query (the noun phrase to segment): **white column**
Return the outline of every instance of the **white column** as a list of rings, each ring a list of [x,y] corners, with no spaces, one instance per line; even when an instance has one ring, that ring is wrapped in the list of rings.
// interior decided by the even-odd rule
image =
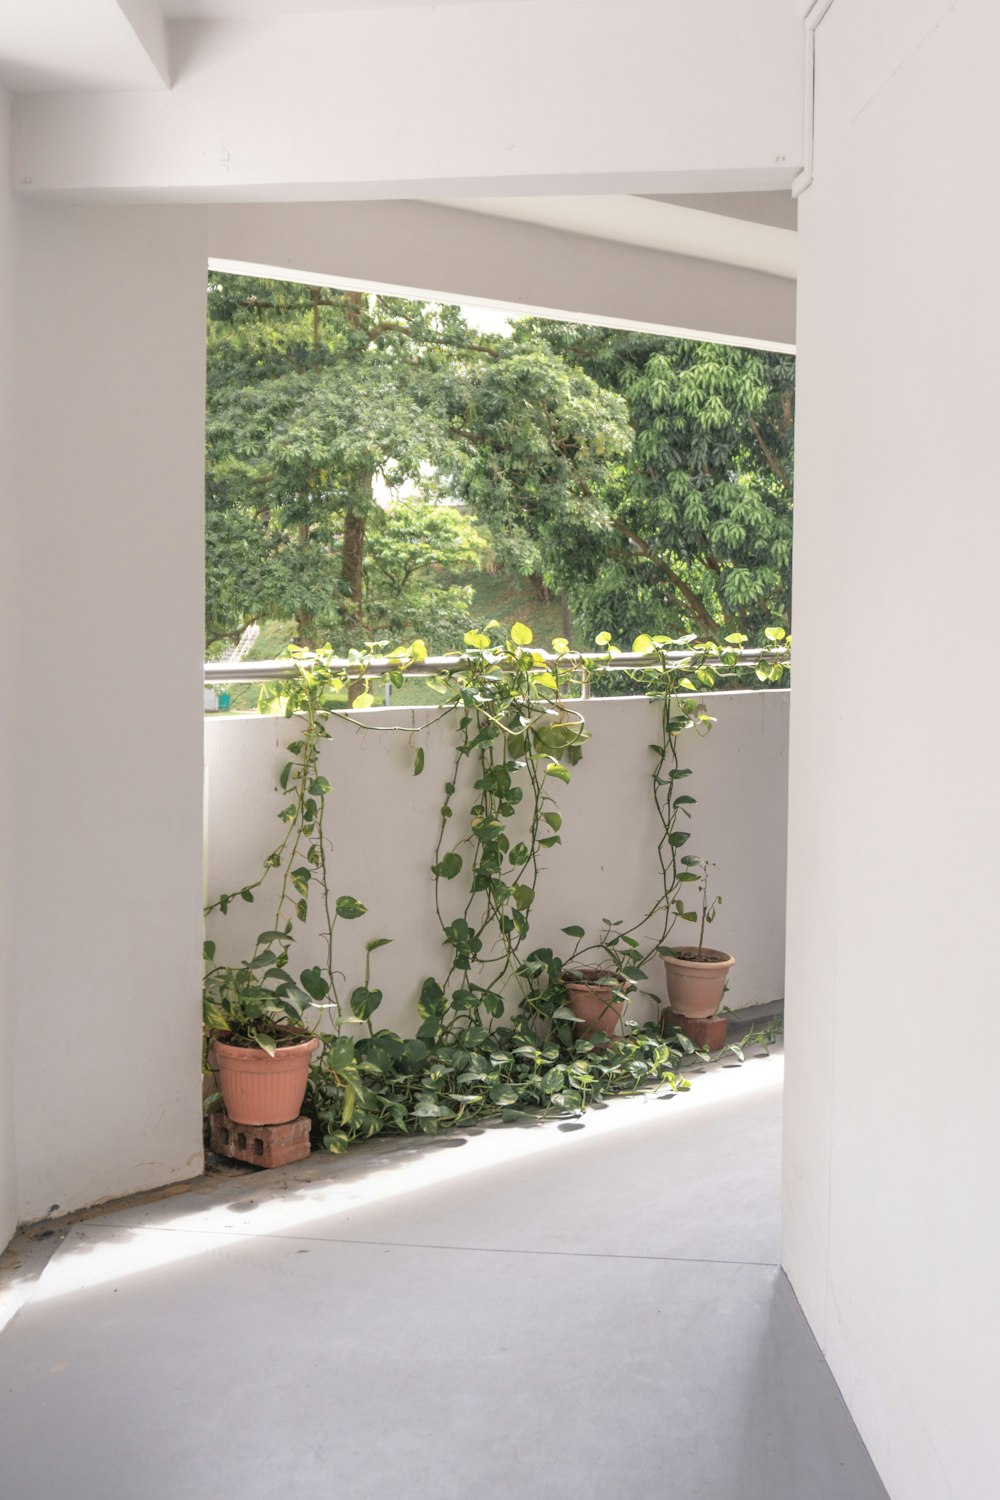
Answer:
[[[991,957],[1000,901],[1000,798],[996,748],[1000,724],[992,666],[1000,534],[996,446],[1000,317],[996,254],[1000,224],[994,184],[1000,116],[995,80],[1000,21],[991,0],[836,0],[817,30],[815,180],[800,201],[799,387],[795,580],[796,673],[792,707],[785,1170],[785,1267],[893,1500],[993,1500],[1000,1464],[993,1382],[1000,1328],[996,1267],[1000,1260],[1000,1092],[996,1077],[1000,1014]]]
[[[14,310],[16,207],[5,176],[0,174],[0,632],[8,657],[5,686],[6,706],[0,717],[0,942],[0,1248],[7,1242],[17,1221],[17,1204],[14,1081],[14,1008],[16,995],[12,948],[15,928],[12,906],[16,875],[16,856],[11,835],[16,797],[14,765],[16,698],[11,660],[17,636],[18,612],[15,596],[16,562],[16,508],[13,480],[13,437],[12,404],[16,373],[10,330]],[[0,88],[0,160],[6,160],[9,147],[10,99]]]
[[[198,1020],[201,924],[203,430],[205,251],[200,210],[60,206],[38,202],[20,204],[15,383],[20,667],[6,707],[16,718],[17,796],[15,879],[19,1210],[26,1219],[194,1175],[201,1169]]]

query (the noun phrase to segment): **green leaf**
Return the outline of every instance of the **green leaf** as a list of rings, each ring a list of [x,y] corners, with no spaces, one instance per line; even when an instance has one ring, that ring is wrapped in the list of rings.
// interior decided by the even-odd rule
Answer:
[[[480,632],[473,631],[465,632],[464,639],[464,645],[475,649],[484,650],[490,646],[490,640],[488,636]]]
[[[456,851],[451,851],[435,864],[431,868],[434,875],[440,878],[451,880],[460,872],[463,866],[463,859]]]
[[[568,784],[571,779],[571,774],[568,768],[557,762],[551,762],[545,769],[545,774]]]
[[[355,898],[350,896],[343,895],[337,898],[335,907],[337,916],[349,920],[361,917],[367,912],[367,907]]]
[[[353,1014],[366,1021],[381,1003],[383,995],[380,990],[359,986],[353,990],[349,1000]]]
[[[514,900],[519,910],[523,911],[529,909],[535,898],[535,891],[530,887],[523,885],[514,885],[513,890]]]
[[[203,959],[207,962],[213,962],[216,951],[216,945],[214,941],[210,940],[206,940],[203,944]]]
[[[523,646],[530,645],[533,639],[533,633],[529,627],[519,622],[513,625],[511,629],[511,639],[516,645]]]
[[[391,943],[393,939],[383,937],[372,939],[366,943],[366,952],[370,953],[378,949]]]
[[[320,797],[324,796],[332,790],[331,784],[327,778],[323,776],[317,776],[310,783],[308,789],[308,795],[315,797]]]
[[[645,655],[652,651],[654,643],[651,637],[647,634],[641,634],[633,641],[631,649],[633,653]]]
[[[331,1070],[339,1072],[352,1065],[354,1060],[355,1046],[353,1038],[345,1036],[340,1036],[326,1042],[321,1062],[322,1066]]]
[[[572,925],[562,928],[562,932],[567,935],[574,938],[579,939],[585,937],[585,930],[582,926],[576,925]]]
[[[447,998],[443,989],[439,982],[430,976],[423,983],[418,1002],[418,1009],[421,1016],[426,1019],[442,1015],[447,1008]]]
[[[312,968],[303,970],[299,977],[302,987],[313,1000],[324,1001],[329,991],[329,985],[318,965]]]
[[[541,813],[541,819],[545,822],[555,831],[561,830],[562,822],[562,816],[558,811],[552,810],[546,810]]]
[[[423,772],[425,761],[425,751],[423,747],[418,747],[416,751],[413,775],[418,776]]]

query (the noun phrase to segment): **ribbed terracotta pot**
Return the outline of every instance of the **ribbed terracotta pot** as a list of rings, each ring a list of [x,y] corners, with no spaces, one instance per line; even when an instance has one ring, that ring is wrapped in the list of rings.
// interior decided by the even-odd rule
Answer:
[[[567,1001],[577,1018],[576,1029],[578,1037],[586,1038],[596,1033],[602,1033],[609,1038],[614,1036],[619,1026],[626,1003],[616,997],[610,985],[571,980],[563,980]]]
[[[251,1125],[276,1125],[293,1121],[299,1116],[306,1089],[311,1058],[320,1044],[318,1038],[309,1038],[301,1042],[278,1048],[273,1057],[257,1046],[241,1047],[219,1041],[214,1042],[215,1065],[226,1112],[233,1123]]]
[[[677,949],[674,956],[663,955],[670,1008],[677,1014],[690,1019],[704,1019],[714,1016],[719,1008],[728,979],[729,972],[735,962],[734,956],[722,951],[703,947],[700,960],[684,956],[699,950]]]

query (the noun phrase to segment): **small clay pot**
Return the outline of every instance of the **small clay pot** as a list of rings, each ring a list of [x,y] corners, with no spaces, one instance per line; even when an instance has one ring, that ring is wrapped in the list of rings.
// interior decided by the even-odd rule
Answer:
[[[676,949],[674,956],[664,955],[669,1006],[678,1015],[692,1019],[706,1019],[715,1015],[719,1008],[728,980],[729,971],[735,963],[734,957],[722,950],[704,949]]]
[[[588,982],[582,975],[579,979],[562,979],[568,1003],[577,1017],[576,1032],[578,1037],[587,1038],[598,1032],[609,1038],[614,1036],[620,1024],[626,1003],[616,996],[614,987],[606,983]]]
[[[227,1116],[235,1123],[249,1125],[269,1125],[284,1124],[298,1118],[304,1098],[312,1056],[320,1044],[318,1038],[309,1038],[291,1045],[278,1047],[273,1057],[258,1046],[237,1046],[220,1041],[214,1042],[214,1063]]]

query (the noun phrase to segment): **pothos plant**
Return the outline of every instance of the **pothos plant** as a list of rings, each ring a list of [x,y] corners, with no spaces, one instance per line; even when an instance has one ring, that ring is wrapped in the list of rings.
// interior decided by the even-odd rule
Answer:
[[[606,919],[591,943],[576,923],[562,930],[574,942],[568,954],[528,946],[531,915],[548,851],[561,841],[562,818],[554,788],[568,781],[589,737],[581,714],[565,692],[583,673],[614,663],[619,654],[606,634],[596,638],[603,654],[586,663],[560,639],[548,655],[533,648],[530,629],[516,624],[510,632],[468,633],[461,656],[431,681],[444,700],[436,721],[449,715],[457,728],[454,761],[441,804],[438,837],[431,862],[435,907],[447,955],[446,971],[420,985],[418,1035],[408,1039],[371,1024],[383,996],[371,981],[371,955],[390,939],[376,938],[367,943],[364,982],[341,994],[335,964],[335,924],[363,916],[366,909],[355,896],[330,894],[324,803],[331,786],[317,766],[331,715],[347,688],[354,708],[370,706],[370,653],[352,652],[345,663],[324,652],[294,652],[296,678],[264,693],[267,706],[300,722],[279,781],[288,798],[279,815],[286,829],[256,882],[218,898],[207,911],[224,913],[236,900],[253,901],[269,876],[278,882],[276,917],[243,964],[211,967],[206,978],[206,1025],[213,1030],[245,1023],[260,1046],[273,1041],[275,1029],[300,1031],[308,1007],[317,1011],[325,1044],[306,1098],[323,1143],[331,1151],[383,1130],[432,1132],[476,1117],[499,1114],[506,1119],[553,1109],[575,1113],[605,1095],[663,1081],[672,1089],[687,1086],[674,1072],[682,1054],[694,1050],[685,1037],[629,1023],[609,1045],[577,1037],[561,984],[564,973],[597,963],[625,990],[645,980],[648,959],[663,948],[675,920],[687,915],[678,890],[697,875],[680,851],[690,835],[682,825],[696,800],[683,787],[691,772],[680,764],[678,741],[685,730],[706,731],[712,722],[696,695],[739,670],[744,637],[730,637],[723,645],[641,636],[632,647],[652,660],[630,673],[661,706],[661,734],[652,748],[651,793],[661,831],[657,849],[660,880],[649,909],[631,922]],[[291,961],[294,939],[318,905],[324,960],[294,976]],[[788,667],[784,632],[771,631],[771,657],[756,667],[757,676],[777,680]],[[427,658],[422,641],[390,653],[388,679],[398,685],[409,667]],[[426,753],[417,746],[413,773],[423,774]],[[368,730],[372,723],[337,714]]]
[[[237,964],[215,964],[216,944],[210,939],[203,944],[207,967],[203,985],[203,1011],[206,1042],[219,1039],[256,1045],[273,1055],[277,1047],[311,1034],[303,1018],[310,1007],[322,1009],[338,1005],[334,952],[336,923],[361,917],[367,908],[352,895],[332,896],[327,875],[328,844],[324,831],[324,801],[332,786],[318,770],[320,747],[329,736],[327,725],[331,701],[342,687],[323,664],[315,668],[305,653],[296,653],[297,677],[282,706],[300,721],[299,735],[286,746],[290,758],[281,768],[278,781],[285,802],[277,814],[284,831],[278,843],[266,857],[258,878],[236,890],[223,893],[205,909],[206,918],[216,912],[225,915],[236,901],[254,903],[273,873],[277,886],[271,926],[258,933],[251,952]],[[324,961],[295,973],[290,962],[296,935],[310,920],[311,897],[318,906]],[[372,950],[387,938],[368,945]]]

